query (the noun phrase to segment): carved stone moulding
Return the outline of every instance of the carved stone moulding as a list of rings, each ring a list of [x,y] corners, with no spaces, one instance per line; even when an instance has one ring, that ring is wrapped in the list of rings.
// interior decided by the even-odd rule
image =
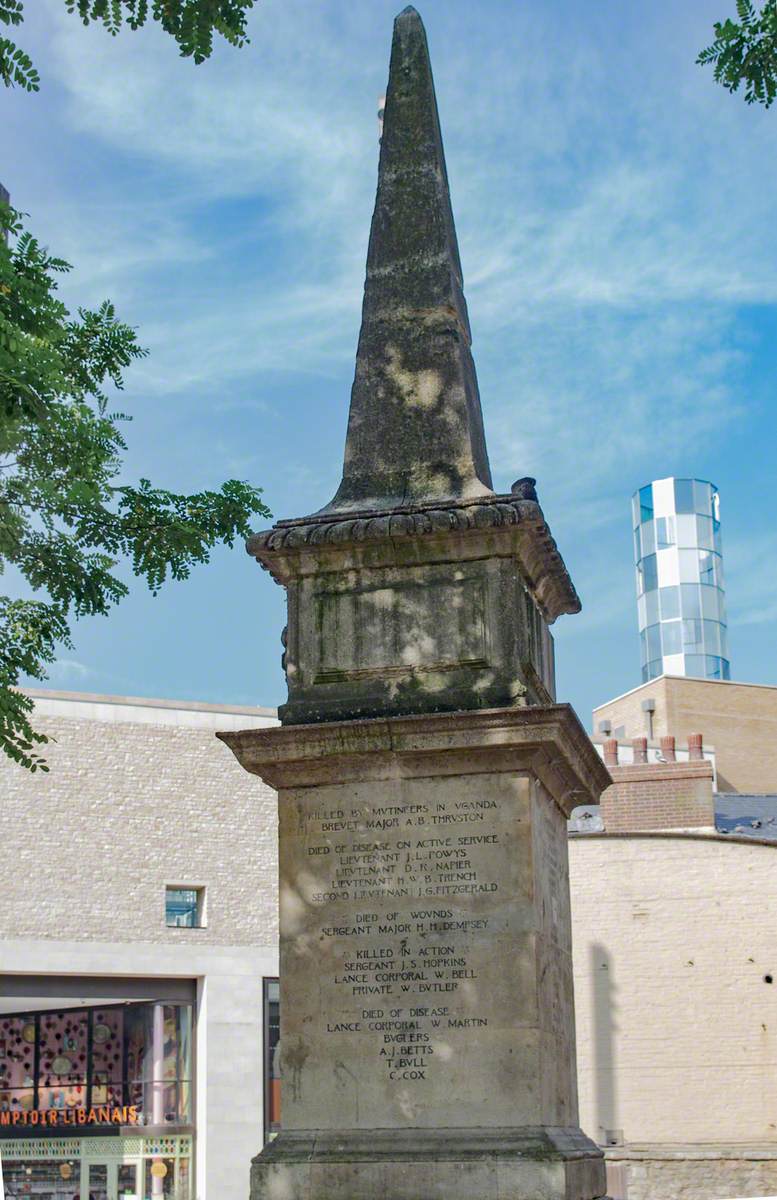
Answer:
[[[364,781],[395,777],[404,770],[414,776],[502,771],[527,771],[540,780],[565,817],[579,804],[595,803],[612,779],[569,703],[508,710],[500,709],[394,717],[377,720],[336,721],[310,726],[289,726],[220,733],[216,735],[231,749],[245,770],[258,775],[276,789],[324,786],[335,780]]]
[[[437,712],[552,702],[555,696],[553,639],[548,628],[560,614],[579,611],[580,602],[536,500],[506,496],[487,502],[455,502],[446,507],[422,506],[379,513],[287,521],[249,539],[248,550],[288,592],[288,622],[284,661],[290,698],[280,711],[284,724],[380,716],[400,712]]]
[[[284,586],[296,575],[321,570],[333,571],[350,566],[406,561],[412,557],[420,561],[455,561],[461,557],[481,557],[485,554],[514,555],[546,621],[551,624],[560,614],[580,612],[580,601],[537,501],[497,494],[491,498],[440,505],[422,505],[386,511],[342,514],[279,522],[273,529],[255,534],[247,541],[247,551]],[[511,531],[513,536],[484,544],[476,539],[498,531]]]

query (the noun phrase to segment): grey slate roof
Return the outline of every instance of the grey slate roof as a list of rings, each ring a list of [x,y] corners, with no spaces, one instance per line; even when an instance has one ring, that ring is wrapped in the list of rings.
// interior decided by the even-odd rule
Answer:
[[[761,839],[777,840],[777,794],[759,794],[719,793],[714,796],[716,830],[721,833],[735,833],[741,836],[750,836]]]
[[[777,794],[716,793],[714,797],[716,832],[723,834],[733,834],[764,840],[777,840]],[[600,833],[605,830],[598,804],[575,807],[568,823],[568,831],[575,834]]]

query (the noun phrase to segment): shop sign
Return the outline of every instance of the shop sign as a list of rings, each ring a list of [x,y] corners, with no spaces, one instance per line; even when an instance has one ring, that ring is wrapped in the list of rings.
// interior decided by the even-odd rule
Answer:
[[[60,1109],[35,1109],[28,1111],[0,1111],[0,1126],[40,1126],[57,1127],[99,1125],[136,1125],[141,1123],[138,1105],[117,1107],[103,1106]]]

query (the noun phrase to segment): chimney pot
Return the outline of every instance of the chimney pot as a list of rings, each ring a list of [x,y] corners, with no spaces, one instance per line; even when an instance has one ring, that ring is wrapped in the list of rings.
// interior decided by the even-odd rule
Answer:
[[[702,760],[704,756],[703,753],[703,735],[699,733],[688,734],[688,748],[690,760]]]
[[[632,738],[633,758],[634,764],[642,764],[647,763],[647,737]]]
[[[666,761],[673,762],[676,760],[675,744],[675,738],[672,734],[666,736],[662,736],[660,740],[661,754]]]
[[[618,766],[618,739],[611,738],[604,741],[604,761],[606,766]]]

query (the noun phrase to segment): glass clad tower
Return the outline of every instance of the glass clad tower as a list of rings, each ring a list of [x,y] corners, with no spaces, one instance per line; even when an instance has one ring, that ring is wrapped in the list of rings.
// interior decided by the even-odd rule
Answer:
[[[721,546],[718,490],[713,484],[703,480],[666,478],[649,483],[633,495],[632,506],[643,683],[664,673],[715,679],[730,679],[730,669]]]

